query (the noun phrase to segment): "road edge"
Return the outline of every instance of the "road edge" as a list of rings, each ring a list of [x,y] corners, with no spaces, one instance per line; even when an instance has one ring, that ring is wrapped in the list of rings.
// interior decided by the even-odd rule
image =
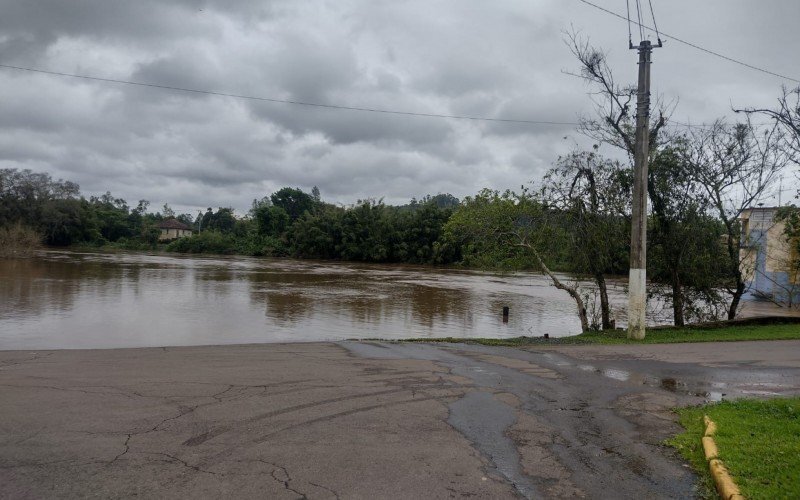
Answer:
[[[706,415],[704,416],[705,430],[704,435],[701,439],[705,457],[708,464],[719,495],[724,500],[744,500],[745,498],[741,493],[737,485],[733,480],[724,464],[718,457],[718,449],[713,437],[716,432],[717,428],[716,424]]]

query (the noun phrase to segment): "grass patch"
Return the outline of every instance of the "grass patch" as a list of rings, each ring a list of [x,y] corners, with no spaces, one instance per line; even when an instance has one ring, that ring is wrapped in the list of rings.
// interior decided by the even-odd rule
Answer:
[[[800,323],[793,322],[765,325],[743,325],[709,328],[696,328],[691,327],[681,328],[649,329],[644,340],[639,341],[629,340],[625,331],[618,330],[611,332],[592,332],[576,336],[583,339],[586,343],[597,344],[659,343],[701,342],[720,341],[776,340],[800,339]]]
[[[680,421],[686,431],[670,440],[668,444],[678,449],[698,472],[701,479],[701,494],[714,498],[713,483],[702,451],[701,438],[704,432],[703,415],[707,415],[716,422],[718,428],[715,437],[721,458],[744,496],[749,499],[767,499],[800,498],[800,397],[765,400],[746,400],[729,401],[698,407],[679,409]]]
[[[787,320],[774,324],[752,324],[722,327],[657,328],[648,330],[644,340],[629,340],[625,331],[620,330],[600,332],[592,332],[566,337],[545,339],[541,337],[519,337],[499,339],[489,338],[460,338],[452,337],[407,339],[408,342],[457,342],[496,346],[519,347],[531,345],[616,344],[648,344],[694,342],[766,340],[783,340],[800,339],[800,322]]]

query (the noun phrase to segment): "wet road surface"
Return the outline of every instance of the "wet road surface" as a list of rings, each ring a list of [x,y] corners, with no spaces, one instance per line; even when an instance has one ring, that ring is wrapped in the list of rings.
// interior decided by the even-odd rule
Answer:
[[[778,341],[638,346],[571,346],[525,350],[467,345],[357,342],[71,351],[0,351],[0,494],[3,498],[126,497],[413,498],[692,498],[695,478],[671,450],[660,443],[679,429],[669,408],[723,398],[799,394],[800,386],[800,341]]]

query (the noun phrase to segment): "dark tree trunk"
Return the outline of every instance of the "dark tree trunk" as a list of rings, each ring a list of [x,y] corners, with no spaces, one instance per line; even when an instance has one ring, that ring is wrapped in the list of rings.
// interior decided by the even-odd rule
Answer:
[[[741,281],[740,274],[737,278],[737,284],[736,289],[732,295],[732,300],[729,308],[728,315],[728,320],[732,320],[735,319],[740,301],[743,294],[745,290],[745,283]]]
[[[602,330],[612,329],[610,308],[606,283],[602,273],[595,273],[595,279],[600,295],[600,299],[602,322]]]
[[[672,294],[673,316],[675,326],[684,326],[684,304],[682,287],[679,274],[674,268],[672,271]]]
[[[736,288],[732,293],[732,300],[728,312],[728,320],[733,320],[736,316],[740,300],[746,288],[741,270],[739,258],[740,249],[738,245],[739,237],[739,232],[732,222],[723,218],[727,231],[728,240],[727,245],[728,253],[732,274],[735,279]],[[738,244],[733,244],[735,240]]]

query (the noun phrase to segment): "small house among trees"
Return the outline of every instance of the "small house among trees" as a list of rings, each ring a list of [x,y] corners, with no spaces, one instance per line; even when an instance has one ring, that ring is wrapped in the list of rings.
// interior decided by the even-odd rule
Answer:
[[[785,230],[785,223],[777,218],[779,208],[769,207],[760,207],[746,210],[741,215],[742,238],[740,262],[749,287],[745,298],[765,299],[790,307],[800,304],[800,262],[797,245],[792,243]]]
[[[184,237],[191,236],[193,232],[191,228],[187,225],[174,218],[170,218],[159,223],[157,227],[159,228],[160,232],[158,240],[161,241],[169,241]]]

